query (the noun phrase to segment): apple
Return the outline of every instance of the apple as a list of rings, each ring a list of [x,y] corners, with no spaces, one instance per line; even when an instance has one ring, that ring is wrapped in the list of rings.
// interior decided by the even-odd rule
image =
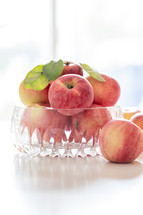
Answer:
[[[81,142],[82,137],[85,137],[87,142],[88,141],[93,137],[93,139],[97,141],[98,139],[100,129],[110,120],[112,119],[111,115],[107,108],[99,106],[100,105],[93,104],[91,107],[78,114],[74,115],[71,120],[72,132],[70,138],[70,140],[71,142],[74,137],[76,143],[77,142]]]
[[[143,130],[143,113],[141,112],[139,113],[137,113],[133,115],[133,116],[129,119]]]
[[[70,74],[75,74],[83,76],[83,71],[82,67],[78,64],[76,64],[72,62],[68,61],[64,61],[64,65],[63,70],[61,76],[63,75]]]
[[[84,108],[87,108],[91,106],[93,102],[93,96],[94,96],[92,87],[90,83],[89,83],[87,79],[81,76],[73,74],[69,74],[67,75],[61,76],[55,80],[52,84],[49,89],[48,96],[51,107],[58,109],[59,112],[66,115],[73,115],[83,111]],[[67,110],[69,109],[75,109],[73,110]]]
[[[129,107],[127,108],[122,108],[123,116],[124,118],[130,120],[131,117],[135,114],[141,112],[137,107]]]
[[[48,92],[50,85],[50,84],[44,89],[39,91],[39,90],[30,89],[26,89],[23,82],[22,81],[19,87],[19,96],[22,103],[26,106],[31,106],[32,104],[39,103],[49,103],[48,96]]]
[[[59,139],[59,134],[61,131],[61,130],[65,129],[67,122],[67,116],[65,116],[61,114],[55,110],[49,108],[45,105],[33,104],[31,107],[24,109],[24,111],[21,118],[20,124],[22,128],[22,134],[24,130],[27,126],[29,133],[31,137],[36,128],[40,133],[41,138],[43,139],[45,133],[50,135],[52,138],[52,134],[55,138],[57,135]]]
[[[101,74],[105,80],[104,82],[101,82],[97,80],[90,76],[87,77],[88,82],[89,81],[93,88],[94,94],[94,99],[93,103],[98,104],[105,107],[110,106],[111,106],[115,105],[119,98],[120,94],[120,86],[118,82],[113,78],[109,76],[102,74]]]
[[[130,121],[125,119],[113,119],[106,123],[104,127],[102,129],[99,138],[99,144],[102,155],[108,160],[113,162],[124,163],[131,162],[133,161],[142,153],[143,149],[143,133],[141,129],[136,125]]]

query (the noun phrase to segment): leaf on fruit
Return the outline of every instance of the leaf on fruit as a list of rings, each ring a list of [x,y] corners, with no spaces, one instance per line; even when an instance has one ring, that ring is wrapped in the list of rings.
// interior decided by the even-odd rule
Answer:
[[[60,58],[60,60],[56,62],[57,61],[53,61],[53,60],[49,62],[50,63],[44,65],[43,68],[43,73],[47,78],[49,81],[52,81],[58,78],[61,74],[63,69],[64,62],[63,64],[63,62]]]
[[[43,73],[43,65],[39,65],[35,67],[34,67],[32,71],[31,69],[30,73],[29,71],[25,78],[23,82],[25,87],[26,87],[26,89],[42,90],[47,86],[49,82],[48,80]]]
[[[39,65],[35,67],[29,72],[27,74],[23,82],[26,89],[43,90],[50,82],[56,79],[61,75],[63,68],[63,61],[61,60],[57,61],[51,61],[47,64],[43,65]]]
[[[80,64],[85,71],[91,76],[95,79],[101,82],[104,82],[105,80],[101,74],[95,70],[90,67],[90,66],[86,64],[80,63]]]

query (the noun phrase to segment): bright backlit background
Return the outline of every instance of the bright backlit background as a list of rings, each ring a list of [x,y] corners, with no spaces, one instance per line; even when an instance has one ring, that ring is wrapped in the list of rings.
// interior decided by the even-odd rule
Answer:
[[[112,76],[117,79],[121,86],[121,96],[119,101],[121,105],[125,107],[130,106],[143,106],[143,28],[143,4],[142,0],[89,0],[87,1],[77,0],[14,0],[2,0],[0,6],[0,97],[1,101],[0,106],[0,120],[10,119],[14,105],[19,101],[18,88],[20,83],[24,78],[27,72],[35,66],[39,64],[46,63],[53,59],[73,60],[74,61],[87,63],[100,72]]]

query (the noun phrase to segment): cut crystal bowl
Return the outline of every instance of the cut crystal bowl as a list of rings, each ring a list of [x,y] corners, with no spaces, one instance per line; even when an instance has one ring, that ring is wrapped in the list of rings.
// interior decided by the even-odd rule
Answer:
[[[25,107],[18,105],[14,107],[11,122],[11,128],[12,140],[15,147],[21,152],[34,156],[39,156],[43,157],[47,156],[54,157],[76,157],[95,156],[100,153],[99,144],[98,144],[100,132],[102,128],[109,120],[118,118],[122,118],[122,111],[120,106],[103,107],[99,106],[93,108],[79,109],[72,109],[68,110],[54,109],[49,107],[37,105],[30,107]]]

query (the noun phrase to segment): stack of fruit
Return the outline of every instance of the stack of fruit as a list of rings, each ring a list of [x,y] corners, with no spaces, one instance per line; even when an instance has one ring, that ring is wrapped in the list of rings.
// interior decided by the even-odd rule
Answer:
[[[37,66],[27,74],[24,80],[20,85],[19,90],[19,95],[23,104],[28,107],[24,109],[20,122],[22,129],[22,133],[26,127],[27,128],[31,137],[35,130],[38,130],[43,148],[45,143],[51,142],[51,138],[54,138],[54,143],[67,143],[72,144],[79,143],[80,146],[85,145],[92,140],[93,147],[99,138],[99,146],[104,157],[113,162],[131,162],[139,156],[143,149],[143,133],[140,128],[130,121],[123,119],[113,119],[108,107],[116,105],[120,95],[120,87],[118,83],[115,79],[104,74],[101,74],[94,70],[86,64],[77,64],[70,62],[64,62],[60,60],[56,62],[51,60],[48,64]],[[88,73],[88,77],[83,77],[85,71]]]

